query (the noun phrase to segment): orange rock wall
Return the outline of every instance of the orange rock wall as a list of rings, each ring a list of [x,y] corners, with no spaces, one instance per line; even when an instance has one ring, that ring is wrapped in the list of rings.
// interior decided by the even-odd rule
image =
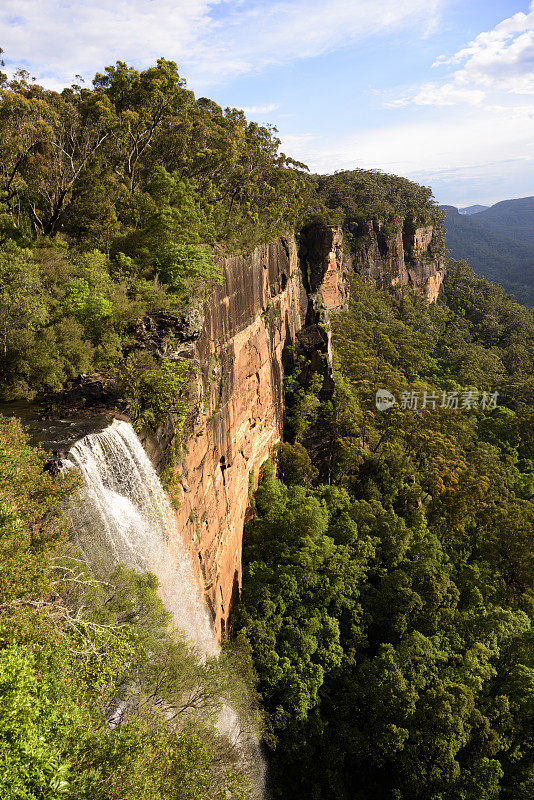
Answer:
[[[178,528],[191,552],[201,586],[213,616],[217,637],[224,638],[229,615],[241,587],[242,536],[251,490],[257,486],[262,466],[283,436],[283,353],[285,345],[294,343],[300,330],[299,341],[312,347],[319,330],[324,330],[329,312],[347,307],[351,259],[343,254],[343,233],[338,227],[317,225],[303,231],[299,253],[293,236],[282,237],[270,244],[259,247],[250,256],[219,259],[224,282],[209,295],[195,321],[180,333],[176,358],[191,358],[198,366],[193,411],[185,429],[183,453],[174,475]],[[441,283],[441,266],[427,258],[416,260],[430,244],[433,231],[419,230],[411,237],[412,250],[409,262],[405,265],[402,233],[383,250],[371,230],[365,256],[354,264],[385,289],[409,283],[426,298],[435,299]],[[176,420],[170,415],[167,425],[154,436],[146,436],[144,444],[156,467],[162,472],[173,446]],[[327,363],[331,357],[329,341],[326,348]]]
[[[315,306],[319,305],[328,311],[348,308],[349,284],[349,275],[352,264],[350,258],[345,255],[343,243],[343,232],[340,227],[317,224],[310,224],[301,234],[300,256],[306,290],[310,298],[315,297]]]
[[[370,222],[366,224],[356,240],[353,262],[356,270],[381,288],[394,290],[409,286],[428,302],[433,302],[438,298],[446,272],[444,253],[440,230],[436,231],[432,225],[414,227],[406,220],[399,220],[399,230],[395,236],[384,236],[382,224],[375,222]]]
[[[294,237],[287,237],[256,249],[250,258],[234,257],[221,260],[224,280],[204,304],[204,325],[195,346],[194,358],[200,366],[195,412],[186,439],[184,455],[176,474],[180,505],[178,513],[179,529],[190,548],[207,601],[213,614],[217,635],[224,636],[229,612],[241,584],[242,533],[251,488],[257,486],[262,465],[281,439],[283,422],[283,378],[282,355],[285,344],[293,342],[304,321],[307,305],[307,297],[302,284]]]

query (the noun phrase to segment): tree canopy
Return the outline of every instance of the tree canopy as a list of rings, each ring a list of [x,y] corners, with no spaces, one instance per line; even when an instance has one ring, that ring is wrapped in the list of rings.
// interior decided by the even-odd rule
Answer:
[[[3,74],[0,84],[0,345],[0,400],[28,399],[60,389],[67,380],[81,374],[118,368],[135,345],[135,325],[145,314],[162,311],[178,315],[196,305],[221,279],[214,253],[246,252],[296,226],[305,213],[313,191],[302,165],[280,153],[276,129],[248,122],[241,110],[222,108],[206,98],[195,99],[173,62],[161,58],[155,65],[141,72],[120,61],[96,76],[91,87],[74,85],[59,92],[43,89],[22,70],[11,81]]]
[[[524,800],[532,794],[534,775],[531,694],[533,689],[534,483],[532,440],[531,375],[534,362],[534,316],[495,287],[477,278],[464,263],[451,267],[442,301],[431,307],[407,293],[401,301],[355,279],[349,311],[335,318],[336,392],[330,400],[321,395],[321,379],[294,357],[294,371],[285,379],[290,441],[280,449],[280,472],[286,484],[268,468],[255,498],[255,515],[245,530],[243,599],[234,616],[234,627],[249,640],[270,725],[270,791],[272,797],[419,800]],[[498,391],[497,407],[440,408],[442,395]],[[435,407],[400,408],[400,396],[426,392],[440,398]],[[397,395],[397,404],[387,412],[375,408],[375,392],[383,387]],[[312,465],[303,444],[317,457],[316,438],[329,441],[329,462]]]

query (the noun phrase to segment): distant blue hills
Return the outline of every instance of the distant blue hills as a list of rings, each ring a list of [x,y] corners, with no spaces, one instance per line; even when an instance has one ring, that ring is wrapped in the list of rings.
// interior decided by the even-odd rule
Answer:
[[[459,213],[463,215],[471,215],[476,214],[489,208],[489,206],[479,205],[474,205],[458,209]]]
[[[521,303],[534,307],[534,196],[503,201],[489,207],[477,205],[459,209],[453,206],[440,206],[445,213],[446,246],[454,259],[467,261],[477,274],[501,286]]]

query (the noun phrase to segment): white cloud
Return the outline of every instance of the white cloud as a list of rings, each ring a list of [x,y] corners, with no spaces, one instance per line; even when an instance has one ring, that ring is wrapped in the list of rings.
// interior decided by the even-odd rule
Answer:
[[[417,92],[410,98],[404,97],[391,101],[385,103],[386,107],[392,108],[405,107],[412,103],[422,106],[450,106],[465,102],[474,105],[482,102],[486,98],[486,93],[482,90],[477,88],[458,85],[454,82],[438,85],[430,82],[422,85]]]
[[[520,12],[504,20],[491,30],[480,34],[470,43],[450,57],[441,56],[434,61],[433,67],[452,67],[462,65],[451,73],[444,82],[427,83],[405,96],[387,105],[394,106],[404,106],[410,104],[443,106],[463,103],[476,104],[495,93],[505,93],[524,96],[534,94],[534,0],[532,0],[530,13]]]
[[[269,113],[279,108],[279,104],[275,103],[259,105],[243,106],[242,110],[247,114],[252,115],[264,114]]]
[[[144,66],[162,55],[172,59],[175,55],[181,56],[197,43],[199,37],[209,35],[211,26],[209,11],[215,0],[187,0],[183,3],[172,0],[130,0],[114,3],[102,0],[3,0],[0,12],[0,25],[2,29],[2,46],[9,62],[24,66],[39,79],[50,85],[60,86],[72,81],[77,72],[88,79],[108,64],[120,59]]]
[[[244,4],[229,3],[230,9],[222,25],[218,26],[216,39],[193,58],[191,71],[197,80],[208,83],[220,78],[258,71],[272,65],[284,64],[297,59],[308,58],[351,44],[366,37],[409,26],[424,35],[438,18],[444,0],[406,0],[402,4],[395,0],[331,0],[294,0],[274,2],[267,0],[252,0]]]
[[[355,42],[365,37],[411,25],[422,36],[435,23],[444,0],[380,0],[280,0],[274,3],[267,0],[165,0],[121,0],[113,5],[103,0],[2,0],[0,23],[2,30],[2,45],[10,62],[24,65],[40,79],[46,78],[49,84],[60,85],[71,81],[77,72],[88,78],[108,63],[121,59],[143,67],[161,55],[176,60],[195,87],[213,84],[274,65],[314,56]]]
[[[401,174],[432,186],[440,199],[453,202],[460,192],[481,202],[492,202],[503,197],[532,193],[534,178],[534,4],[532,0],[529,12],[515,14],[499,23],[494,29],[482,33],[451,57],[440,56],[432,66],[447,71],[442,80],[428,81],[396,97],[391,89],[382,93],[385,107],[395,110],[402,109],[405,120],[407,107],[412,108],[409,120],[347,138],[333,145],[328,155],[325,150],[298,154],[305,160],[307,156],[315,169],[336,169],[356,165],[379,168]]]
[[[338,169],[375,168],[402,175],[434,185],[452,176],[455,182],[497,179],[510,171],[510,164],[520,163],[523,172],[530,175],[534,184],[534,104],[513,110],[506,107],[494,107],[466,112],[460,110],[443,117],[427,119],[414,115],[407,121],[388,127],[379,127],[342,137],[325,145],[310,135],[281,136],[283,144],[295,158],[301,159],[315,172],[331,172]]]

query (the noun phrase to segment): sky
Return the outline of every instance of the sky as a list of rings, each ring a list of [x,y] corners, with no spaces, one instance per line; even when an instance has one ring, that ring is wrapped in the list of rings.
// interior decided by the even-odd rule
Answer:
[[[209,96],[223,106],[243,108],[250,119],[275,125],[285,153],[307,164],[313,172],[330,173],[340,169],[373,168],[405,176],[431,187],[438,201],[460,207],[477,203],[488,205],[509,198],[534,195],[534,0],[338,0],[114,0],[0,0],[0,40],[8,72],[22,66],[41,83],[56,90],[75,81],[80,74],[89,85],[94,74],[119,59],[141,69],[152,64],[161,56],[174,60],[196,96]]]

